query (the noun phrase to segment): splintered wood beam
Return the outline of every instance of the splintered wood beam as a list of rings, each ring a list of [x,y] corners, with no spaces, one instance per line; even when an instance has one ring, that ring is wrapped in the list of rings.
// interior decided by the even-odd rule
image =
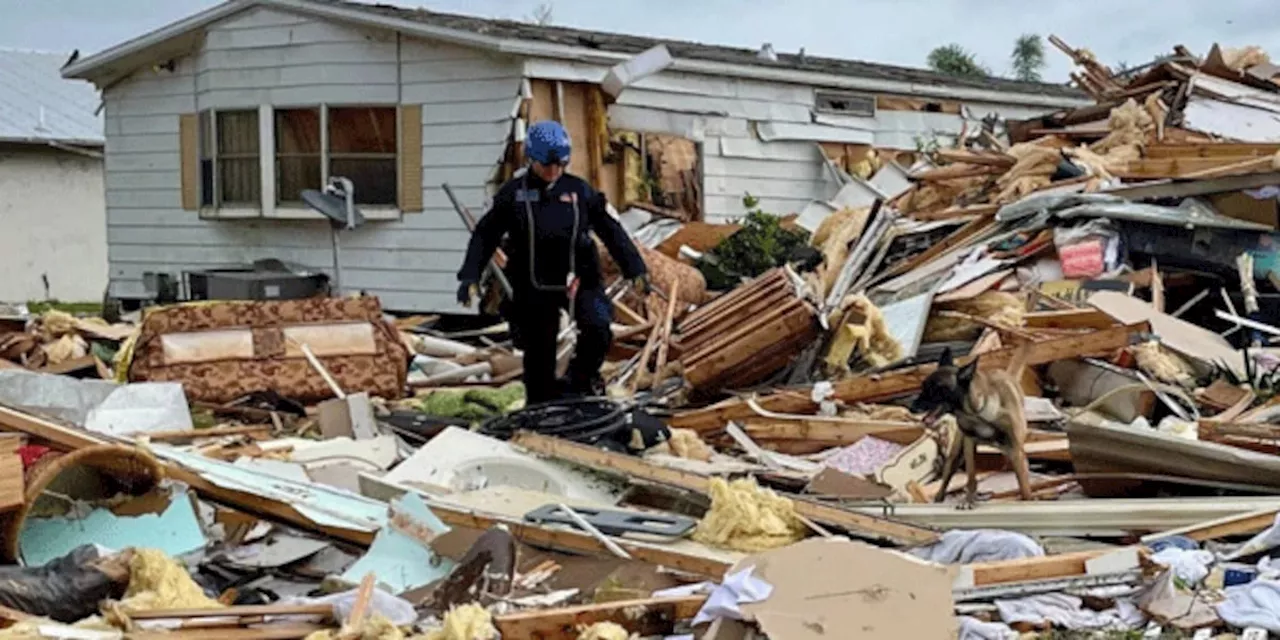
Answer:
[[[579,465],[600,472],[657,483],[709,496],[710,477],[682,470],[659,466],[637,458],[526,431],[518,433],[511,443],[536,453]],[[831,505],[794,497],[793,502],[797,514],[822,524],[840,528],[864,536],[886,540],[903,545],[925,544],[938,540],[939,534],[931,529],[849,511]]]
[[[612,622],[624,627],[630,634],[642,636],[667,635],[672,633],[676,621],[692,619],[706,602],[706,595],[643,599],[601,603],[501,615],[494,618],[494,624],[505,638],[518,638],[530,640],[574,640],[580,636],[581,628],[601,622]]]
[[[1060,360],[1092,356],[1105,356],[1129,346],[1134,335],[1150,331],[1150,324],[1144,323],[1118,326],[1082,335],[1074,335],[1032,343],[1027,354],[1027,366],[1035,366]],[[835,398],[846,403],[886,401],[916,391],[937,365],[929,364],[893,371],[882,375],[860,376],[834,383]],[[670,421],[670,426],[691,429],[701,432],[722,429],[728,422],[758,415],[746,400],[733,400],[702,409],[675,414]],[[763,410],[780,413],[812,413],[817,407],[807,392],[777,394],[761,398],[756,401]],[[980,355],[978,367],[983,370],[999,370],[1007,367],[1018,348],[1011,347]],[[959,359],[962,364],[968,362],[970,357]]]

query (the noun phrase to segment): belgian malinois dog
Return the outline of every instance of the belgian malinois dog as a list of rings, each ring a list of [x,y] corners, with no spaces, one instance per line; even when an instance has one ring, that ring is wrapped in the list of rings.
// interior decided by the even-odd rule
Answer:
[[[978,371],[978,357],[962,367],[956,367],[949,349],[944,350],[938,362],[938,368],[924,380],[919,394],[911,408],[914,413],[923,413],[926,426],[932,427],[940,417],[949,414],[954,416],[959,430],[958,442],[950,443],[944,462],[941,488],[935,497],[935,502],[942,502],[955,472],[962,445],[967,475],[965,507],[972,507],[976,501],[977,484],[975,459],[977,444],[995,446],[1011,461],[1023,500],[1032,500],[1028,464],[1024,447],[1028,429],[1023,406],[1024,396],[1017,381],[1025,362],[1027,349],[1023,347],[1016,353],[1008,371]]]

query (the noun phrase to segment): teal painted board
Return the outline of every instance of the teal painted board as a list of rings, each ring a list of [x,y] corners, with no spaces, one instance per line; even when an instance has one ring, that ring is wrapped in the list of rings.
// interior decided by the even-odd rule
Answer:
[[[358,583],[370,572],[374,574],[378,583],[384,585],[396,594],[427,585],[446,576],[456,564],[451,560],[440,557],[425,543],[400,531],[392,524],[397,518],[391,517],[387,524],[376,536],[367,553],[353,564],[342,576],[347,582]],[[438,536],[451,529],[431,512],[417,494],[409,492],[391,502],[391,512],[407,519],[413,529],[427,528]]]
[[[161,513],[136,516],[117,516],[107,509],[99,508],[92,510],[84,518],[64,517],[42,518],[28,518],[19,536],[20,555],[27,566],[41,566],[83,545],[94,544],[113,550],[121,550],[129,547],[158,549],[172,556],[180,556],[203,548],[207,542],[198,520],[190,494],[185,491],[175,492],[168,507]]]

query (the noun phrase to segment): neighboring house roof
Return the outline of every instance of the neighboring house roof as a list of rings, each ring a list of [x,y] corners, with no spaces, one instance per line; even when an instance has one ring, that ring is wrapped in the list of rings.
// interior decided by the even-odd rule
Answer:
[[[993,78],[959,78],[922,69],[793,54],[777,54],[777,60],[761,59],[754,50],[483,18],[343,0],[229,0],[220,5],[71,64],[62,70],[65,77],[88,79],[104,86],[161,57],[183,55],[198,46],[198,33],[209,24],[253,6],[265,6],[347,22],[390,29],[410,35],[511,54],[612,64],[659,44],[665,44],[675,59],[673,70],[897,94],[1049,106],[1092,103],[1084,93],[1067,86]]]
[[[65,79],[59,73],[67,59],[69,54],[0,49],[0,141],[41,143],[54,142],[94,146],[103,145],[103,120],[96,112],[100,102],[97,90],[88,83]]]

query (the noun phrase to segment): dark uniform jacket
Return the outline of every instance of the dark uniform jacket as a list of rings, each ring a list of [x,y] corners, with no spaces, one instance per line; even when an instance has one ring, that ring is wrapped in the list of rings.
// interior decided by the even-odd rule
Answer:
[[[479,221],[468,246],[464,263],[457,276],[460,282],[478,282],[485,266],[501,243],[508,257],[506,272],[516,295],[548,290],[564,290],[571,268],[570,250],[573,250],[572,270],[580,278],[579,287],[585,289],[603,287],[598,254],[589,232],[594,232],[604,244],[626,278],[631,279],[646,273],[646,267],[639,252],[617,219],[607,211],[605,197],[580,178],[566,173],[548,188],[547,184],[530,171],[507,182],[494,197],[491,207]]]

